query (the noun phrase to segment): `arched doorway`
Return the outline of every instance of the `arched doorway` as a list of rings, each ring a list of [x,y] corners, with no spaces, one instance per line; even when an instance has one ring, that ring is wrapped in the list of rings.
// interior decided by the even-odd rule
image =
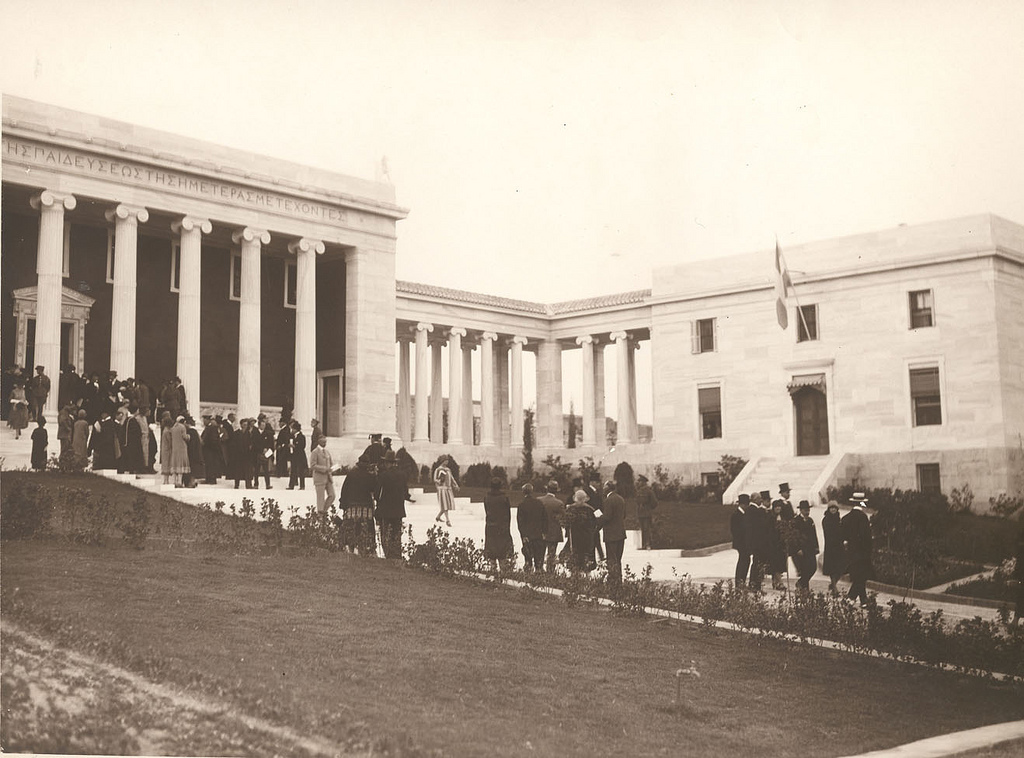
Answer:
[[[795,422],[796,456],[807,456],[828,455],[830,451],[829,444],[828,413],[823,377],[821,382],[803,384],[794,387],[792,382],[790,389],[794,408]]]

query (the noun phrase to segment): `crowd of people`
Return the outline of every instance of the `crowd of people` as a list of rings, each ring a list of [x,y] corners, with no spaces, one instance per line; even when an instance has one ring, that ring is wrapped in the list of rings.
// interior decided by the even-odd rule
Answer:
[[[872,576],[872,538],[869,518],[867,514],[868,500],[863,492],[855,492],[850,500],[853,508],[841,518],[838,503],[834,500],[827,503],[826,511],[821,521],[824,545],[819,545],[816,526],[810,515],[810,503],[802,499],[795,510],[790,499],[791,491],[788,483],[780,483],[778,499],[772,500],[770,491],[741,494],[731,520],[732,546],[738,553],[734,580],[736,586],[761,591],[766,575],[770,575],[773,589],[783,589],[782,575],[788,572],[790,560],[795,569],[798,590],[809,591],[809,581],[818,569],[818,555],[822,554],[822,571],[830,580],[830,592],[838,593],[837,582],[845,574],[849,573],[851,584],[847,597],[864,605],[867,601],[866,581]]]

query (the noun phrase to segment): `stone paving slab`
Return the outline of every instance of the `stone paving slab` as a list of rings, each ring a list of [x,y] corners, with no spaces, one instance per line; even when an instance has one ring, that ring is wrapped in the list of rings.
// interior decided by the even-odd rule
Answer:
[[[994,746],[1001,743],[1024,738],[1024,721],[1014,721],[938,736],[891,748],[871,752],[846,758],[940,758],[959,754],[969,751]]]

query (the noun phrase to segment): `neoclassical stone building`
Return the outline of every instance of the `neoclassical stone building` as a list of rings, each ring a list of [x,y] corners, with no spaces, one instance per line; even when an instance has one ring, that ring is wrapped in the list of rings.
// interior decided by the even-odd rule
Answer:
[[[659,464],[693,481],[714,478],[721,455],[739,455],[751,461],[728,494],[791,482],[797,495],[813,499],[832,483],[950,489],[970,482],[981,504],[994,494],[1024,491],[1024,227],[988,214],[786,248],[795,289],[786,330],[776,320],[772,251],[656,270],[653,289],[548,305],[395,280],[396,224],[407,215],[388,186],[15,98],[3,102],[2,365],[73,364],[82,372],[115,370],[154,384],[176,374],[203,410],[234,409],[245,416],[290,407],[303,423],[316,416],[343,459],[364,445],[368,432],[389,432],[425,463],[446,449],[464,464],[483,460],[515,467],[521,458],[524,407],[535,408],[537,461],[550,452],[571,461],[589,454],[608,468],[625,459],[641,471]],[[581,397],[578,447],[565,450],[564,397]],[[562,354],[578,350],[581,387],[563,387]],[[652,436],[640,439],[637,396],[653,399]],[[607,420],[606,366],[614,381],[615,424]],[[650,350],[651,376],[637,376],[636,350]],[[535,365],[536,397],[524,397],[525,365]],[[617,443],[609,453],[606,433],[611,423]]]

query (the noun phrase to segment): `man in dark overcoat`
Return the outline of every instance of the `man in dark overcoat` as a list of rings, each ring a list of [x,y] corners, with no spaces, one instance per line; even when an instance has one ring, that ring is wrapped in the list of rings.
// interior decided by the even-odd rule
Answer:
[[[748,543],[752,558],[752,562],[749,580],[749,586],[752,590],[760,591],[765,573],[770,567],[770,546],[771,514],[762,504],[762,496],[759,492],[751,497],[750,507],[747,511],[745,518],[746,532]]]
[[[543,570],[546,548],[545,537],[548,525],[547,520],[547,512],[541,500],[534,496],[533,484],[527,483],[522,486],[523,498],[517,508],[517,525],[520,533],[525,561],[525,571],[535,570],[539,572]]]
[[[730,517],[730,526],[732,538],[732,546],[738,553],[734,582],[736,587],[742,587],[746,586],[748,572],[750,567],[751,554],[747,532],[747,512],[750,507],[750,497],[746,494],[739,494],[737,506]]]
[[[851,600],[858,599],[863,607],[867,602],[866,582],[873,575],[872,556],[872,538],[870,522],[867,513],[867,498],[864,492],[855,492],[850,501],[854,506],[851,511],[842,518],[842,530],[847,559],[851,585],[847,598]]]
[[[405,502],[415,502],[410,495],[406,478],[398,466],[395,452],[387,450],[382,461],[382,469],[378,476],[378,496],[374,514],[385,558],[398,559],[402,558],[402,543],[403,521],[406,516]]]
[[[618,491],[618,485],[613,481],[609,481],[606,485],[601,514],[597,521],[602,532],[607,558],[608,581],[612,585],[617,586],[621,584],[622,574],[622,559],[626,537],[625,522],[625,514],[626,506],[625,501]]]
[[[793,560],[796,566],[798,575],[797,588],[805,591],[809,590],[809,582],[817,568],[817,556],[819,552],[819,544],[815,525],[810,516],[810,505],[808,500],[801,500],[798,507],[798,514],[792,521],[793,527],[794,543],[791,547]]]
[[[547,493],[540,499],[547,513],[547,531],[545,535],[545,540],[547,551],[545,566],[548,572],[554,572],[558,549],[558,544],[563,541],[562,525],[566,514],[566,506],[557,495],[560,488],[557,481],[551,479],[547,486]]]
[[[653,513],[659,503],[645,475],[638,475],[637,480],[636,495],[637,513],[641,534],[641,550],[652,550],[653,528]]]

